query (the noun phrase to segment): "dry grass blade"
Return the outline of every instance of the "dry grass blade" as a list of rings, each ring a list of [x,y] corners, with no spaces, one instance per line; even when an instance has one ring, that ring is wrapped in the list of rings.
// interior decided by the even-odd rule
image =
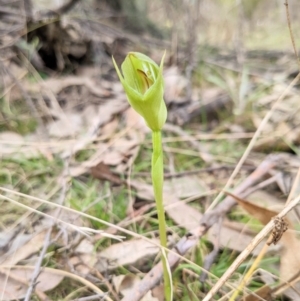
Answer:
[[[33,200],[37,201],[41,203],[45,204],[71,212],[87,218],[98,222],[104,225],[112,228],[117,230],[121,232],[137,238],[140,238],[150,243],[155,246],[161,247],[160,244],[156,243],[152,240],[142,235],[138,234],[134,232],[113,224],[100,219],[85,213],[51,202],[35,197],[21,193],[2,187],[0,187],[0,190],[7,192]],[[13,203],[30,211],[51,219],[53,219],[53,217],[49,215],[30,207],[16,201],[10,198],[0,195],[0,198],[4,199]],[[55,221],[64,224],[69,227],[85,235],[86,235],[86,228],[80,229],[83,227],[77,227],[71,224],[65,222],[57,218]],[[120,238],[118,235],[117,237],[119,240]],[[101,233],[101,231],[97,233]]]

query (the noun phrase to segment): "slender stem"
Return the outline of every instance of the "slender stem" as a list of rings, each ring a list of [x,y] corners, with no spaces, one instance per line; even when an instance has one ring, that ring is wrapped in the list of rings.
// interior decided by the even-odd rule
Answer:
[[[165,215],[163,203],[163,182],[164,178],[163,163],[163,154],[161,138],[161,131],[153,131],[152,134],[153,151],[152,156],[152,178],[154,193],[156,204],[158,217],[159,227],[160,242],[163,247],[167,247],[166,223],[165,219]],[[168,270],[167,261],[167,257],[162,255],[163,272],[164,278],[165,297],[167,301],[171,301],[171,285],[170,278]]]

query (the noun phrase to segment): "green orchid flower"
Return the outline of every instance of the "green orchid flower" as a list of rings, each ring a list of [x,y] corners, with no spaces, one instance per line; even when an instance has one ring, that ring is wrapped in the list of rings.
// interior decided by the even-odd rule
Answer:
[[[123,73],[123,77],[114,59],[113,60],[117,73],[123,86],[130,104],[145,120],[147,124],[152,131],[153,150],[152,155],[152,168],[151,173],[159,225],[159,230],[161,246],[167,248],[166,224],[163,201],[163,182],[164,178],[163,163],[162,135],[161,130],[166,121],[167,115],[167,109],[163,98],[164,88],[163,76],[162,74],[163,68],[164,54],[159,67],[155,62],[145,55],[137,52],[130,52],[126,57],[121,67]],[[172,276],[168,264],[167,255],[164,248],[162,250],[162,261],[164,273],[165,295],[167,301],[171,301],[173,292],[172,285]]]
[[[165,123],[167,116],[167,109],[163,98],[164,90],[164,84],[162,72],[163,72],[163,68],[164,54],[159,67],[154,61],[144,54],[137,52],[129,52],[121,66],[123,77],[114,59],[113,62],[120,80],[126,93],[129,103],[145,120],[149,128],[153,131],[160,131]]]

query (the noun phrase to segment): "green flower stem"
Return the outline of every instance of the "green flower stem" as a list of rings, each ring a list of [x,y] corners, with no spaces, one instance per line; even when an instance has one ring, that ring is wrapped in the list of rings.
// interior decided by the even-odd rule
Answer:
[[[152,181],[154,190],[154,194],[156,203],[158,217],[160,242],[162,246],[166,248],[167,244],[166,225],[164,208],[163,201],[163,182],[164,178],[163,163],[163,153],[162,146],[161,131],[152,131],[152,141],[153,145],[152,162]],[[171,288],[170,277],[168,272],[167,259],[165,256],[162,256],[163,272],[164,279],[165,297],[167,301],[171,301]]]

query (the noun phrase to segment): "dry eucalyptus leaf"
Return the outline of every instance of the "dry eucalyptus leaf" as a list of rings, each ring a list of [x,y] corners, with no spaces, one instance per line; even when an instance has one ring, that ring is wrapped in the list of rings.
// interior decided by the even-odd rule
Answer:
[[[289,224],[289,231],[285,232],[280,241],[283,246],[283,250],[280,257],[280,280],[282,283],[289,282],[289,280],[299,272],[300,262],[300,243],[299,239],[296,235],[296,231],[291,231],[293,225]],[[300,300],[300,294],[297,292],[300,292],[300,281],[293,283],[293,288],[296,288],[296,290],[289,288],[283,293],[293,300]]]
[[[214,242],[219,239],[221,246],[227,248],[241,252],[246,248],[253,238],[254,236],[242,230],[247,227],[243,224],[240,224],[238,229],[232,229],[229,225],[223,224],[221,228],[221,234],[219,233],[220,229],[218,224],[210,229],[207,234],[208,240]],[[175,221],[177,225],[181,226],[189,231],[199,226],[199,222],[202,218],[202,214],[197,210],[191,206],[179,200],[175,196],[169,195],[165,195],[163,200],[167,203],[165,208],[167,215]],[[262,242],[253,252],[254,255],[257,255],[263,246]]]
[[[124,113],[125,115],[126,123],[129,128],[133,128],[137,130],[142,133],[143,133],[143,137],[145,133],[149,133],[151,131],[146,124],[144,118],[139,114],[130,106]]]
[[[273,212],[278,212],[282,210],[284,206],[284,201],[278,198],[269,192],[262,190],[256,190],[247,197],[248,202],[255,205],[268,209],[270,208]]]
[[[107,165],[115,166],[121,163],[122,162],[124,157],[120,152],[116,151],[116,149],[112,149],[114,150],[108,151],[103,155],[103,163]]]
[[[253,239],[253,235],[251,235],[243,231],[243,227],[246,225],[240,224],[240,229],[232,229],[228,226],[222,225],[221,229],[219,229],[219,225],[217,224],[208,230],[207,236],[208,240],[214,242],[219,241],[221,247],[241,252],[248,246]],[[252,252],[253,255],[258,255],[263,246],[265,242],[263,240]],[[272,250],[276,248],[272,246]]]
[[[267,224],[272,218],[278,214],[276,211],[273,211],[262,207],[249,202],[247,200],[240,198],[237,196],[229,192],[225,191],[223,192],[234,198],[241,207],[243,208],[255,218],[259,220],[262,224]]]
[[[3,265],[14,265],[18,263],[18,262],[27,258],[31,255],[37,252],[41,249],[44,244],[45,236],[47,231],[45,230],[46,231],[38,232],[27,236],[25,241],[23,240],[19,240],[18,237],[14,240],[10,248],[6,253],[5,255],[0,258],[0,263]]]
[[[14,267],[6,268],[0,267],[0,294],[4,300],[13,300],[20,299],[24,298],[28,289],[28,283],[30,283],[35,267],[25,267]],[[61,275],[54,274],[47,270],[46,271],[42,269],[37,281],[36,289],[43,292],[48,291],[53,289],[65,278]]]
[[[178,67],[177,66],[173,66],[169,68],[166,68],[164,71],[165,95],[164,93],[165,99],[168,102],[173,101],[171,102],[181,103],[185,101],[182,94],[186,87],[187,87],[188,81],[180,72]]]
[[[285,204],[285,200],[281,199],[280,199],[269,192],[268,192],[261,190],[257,190],[249,195],[246,199],[250,202],[259,206],[268,209],[269,207],[272,211],[279,212],[284,208]],[[294,210],[290,212],[289,212],[286,217],[287,217],[291,224],[299,223],[299,220],[298,215]],[[296,196],[300,193],[295,193]]]
[[[152,186],[139,181],[133,180],[131,180],[131,184],[134,189],[136,190],[138,198],[149,201],[154,201],[154,194]]]
[[[254,292],[256,294],[250,294],[246,296],[241,298],[239,301],[259,301],[263,300],[266,301],[270,301],[274,300],[271,293],[272,291],[272,290],[269,286],[265,285]]]
[[[112,281],[115,289],[119,294],[121,291],[124,296],[126,293],[126,291],[131,290],[135,284],[139,282],[139,278],[136,275],[132,274],[125,274],[127,275],[123,275],[113,276],[113,277]]]
[[[205,184],[200,178],[201,177],[190,175],[192,176],[177,177],[170,179],[165,180],[164,185],[164,189],[169,192],[176,195],[179,198],[186,198],[202,194],[209,190],[208,189],[208,188]]]
[[[128,275],[124,275],[114,276],[112,281],[115,288],[117,292],[122,294],[124,297],[128,295],[132,295],[134,291],[135,287],[140,281],[140,280],[136,275],[130,274],[126,274]],[[150,291],[140,300],[143,301],[159,301],[161,300],[154,297],[153,298],[151,291]]]
[[[34,147],[28,146],[26,144],[25,138],[17,133],[7,131],[5,132],[0,133],[0,157],[4,158],[5,157],[13,158],[20,157],[33,158],[39,156],[40,152],[36,149]]]
[[[112,137],[113,135],[117,130],[119,125],[119,121],[118,118],[115,117],[110,121],[103,125],[101,129],[101,136],[108,137]]]
[[[73,266],[76,271],[81,275],[85,276],[89,274],[94,268],[97,263],[97,257],[95,254],[91,253],[79,253],[79,254],[70,258],[69,261],[70,266]]]
[[[137,261],[148,258],[155,255],[159,252],[159,247],[149,242],[142,239],[135,239],[127,241],[120,243],[114,244],[97,254],[99,259],[97,265],[101,272],[106,270],[106,268],[111,269],[117,268],[117,267],[136,263]],[[159,244],[159,239],[152,239],[153,243]],[[108,261],[108,266],[106,265]]]
[[[164,199],[166,214],[179,226],[189,231],[199,226],[199,222],[202,217],[202,213],[193,207],[183,201],[179,200],[177,196],[168,193],[164,193]],[[253,238],[253,235],[249,234],[242,230],[247,227],[243,224],[240,224],[238,229],[232,229],[230,226],[222,224],[221,234],[219,237],[221,246],[234,250],[239,251],[243,251]],[[146,184],[140,183],[137,181],[133,181],[132,183],[134,187],[137,191],[140,198],[152,201],[154,199],[152,187]],[[210,241],[216,241],[215,229],[210,229],[207,234]],[[253,254],[257,255],[264,244],[262,242],[253,252]],[[277,248],[271,245],[271,251]]]
[[[109,166],[102,162],[91,168],[91,173],[93,177],[98,179],[101,180],[105,180],[117,185],[121,185],[123,182],[118,175],[114,174],[110,169]]]
[[[81,114],[73,112],[68,112],[70,113],[65,113],[65,118],[59,119],[52,122],[47,125],[48,131],[50,136],[58,138],[63,138],[77,136],[75,135],[79,134],[82,129],[82,118]]]
[[[156,297],[158,301],[164,301],[164,288],[163,284],[160,284],[160,285],[153,288],[152,290],[152,294],[155,299]]]
[[[103,162],[107,165],[112,165],[114,166],[119,164],[123,162],[123,160],[127,160],[126,159],[130,153],[131,150],[139,144],[139,141],[130,140],[122,138],[120,138],[115,141],[111,147],[109,147],[103,155]]]
[[[197,210],[191,206],[182,201],[179,200],[175,195],[165,194],[164,195],[164,200],[166,213],[170,218],[176,222],[176,224],[188,230],[188,231],[193,229],[199,226],[199,222],[202,216],[202,214]]]

